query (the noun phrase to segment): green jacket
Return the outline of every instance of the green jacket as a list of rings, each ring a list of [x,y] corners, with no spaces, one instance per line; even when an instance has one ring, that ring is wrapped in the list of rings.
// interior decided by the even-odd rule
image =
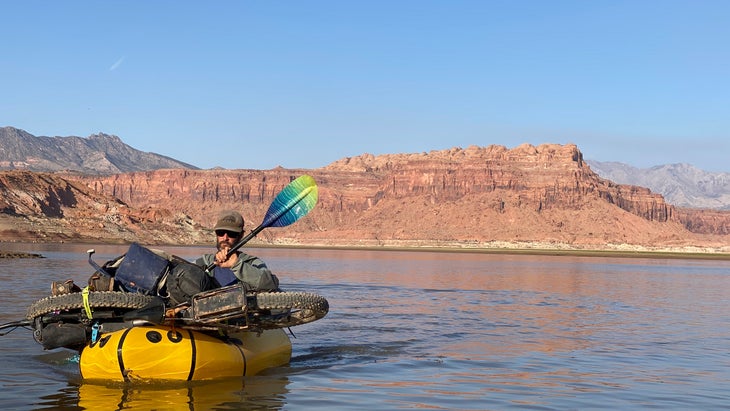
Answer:
[[[248,286],[257,291],[275,291],[279,290],[279,282],[277,277],[271,272],[263,261],[257,257],[249,255],[243,252],[239,252],[237,263],[231,269],[236,278]],[[209,266],[214,260],[215,254],[205,254],[195,262],[196,264],[203,267]],[[213,276],[213,271],[208,275]]]

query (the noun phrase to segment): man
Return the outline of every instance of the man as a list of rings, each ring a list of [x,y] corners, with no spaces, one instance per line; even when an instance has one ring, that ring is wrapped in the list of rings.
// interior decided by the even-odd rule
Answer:
[[[244,235],[244,220],[239,212],[229,210],[221,213],[214,228],[216,239],[217,253],[204,255],[196,261],[197,265],[206,267],[215,262],[215,267],[211,274],[221,286],[230,285],[240,281],[254,290],[261,291],[275,291],[279,289],[279,282],[277,277],[271,272],[263,261],[257,257],[249,255],[238,250],[227,257],[228,252]]]

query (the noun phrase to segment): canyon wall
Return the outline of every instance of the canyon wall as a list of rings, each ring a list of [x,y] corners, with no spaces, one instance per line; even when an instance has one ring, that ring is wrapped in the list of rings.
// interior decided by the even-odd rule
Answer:
[[[211,227],[221,209],[237,209],[245,216],[248,231],[259,225],[274,197],[294,178],[310,173],[318,183],[319,202],[312,212],[291,226],[264,230],[254,242],[285,244],[350,245],[481,246],[510,243],[599,248],[624,244],[649,247],[727,247],[730,212],[677,209],[646,188],[617,184],[601,178],[588,167],[576,145],[524,145],[511,149],[500,146],[457,148],[426,153],[372,156],[368,154],[340,160],[318,169],[226,170],[201,170],[175,169],[96,176],[78,174],[6,172],[0,174],[0,231],[5,239],[83,241],[110,241],[185,244],[212,242]]]
[[[584,161],[576,145],[523,145],[512,149],[500,146],[457,148],[418,154],[366,155],[342,159],[322,168],[310,170],[283,169],[261,170],[162,170],[101,176],[67,176],[102,195],[111,196],[136,209],[173,210],[188,216],[202,227],[211,227],[219,210],[231,208],[239,210],[246,216],[248,230],[257,226],[276,194],[292,180],[302,174],[312,174],[319,186],[319,204],[309,215],[291,227],[267,230],[263,236],[265,242],[286,239],[303,242],[363,244],[395,244],[399,242],[434,244],[457,242],[477,244],[498,241],[516,241],[597,246],[604,244],[678,245],[705,242],[717,244],[723,239],[699,239],[702,232],[720,234],[708,229],[708,224],[693,224],[680,218],[677,210],[646,188],[617,184],[600,178]]]

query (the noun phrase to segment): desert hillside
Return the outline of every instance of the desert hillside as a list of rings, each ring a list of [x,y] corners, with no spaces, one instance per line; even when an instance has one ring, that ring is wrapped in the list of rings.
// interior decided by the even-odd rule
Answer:
[[[265,229],[256,240],[261,243],[280,244],[396,246],[521,247],[615,249],[635,248],[727,251],[730,212],[677,209],[646,188],[619,184],[600,178],[585,162],[575,145],[524,145],[511,149],[501,146],[459,148],[418,154],[366,155],[343,159],[318,169],[226,170],[171,169],[110,175],[48,174],[16,171],[0,174],[0,227],[4,239],[55,241],[140,241],[148,243],[192,244],[210,242],[210,227],[220,209],[233,208],[243,212],[248,230],[258,225],[274,196],[294,178],[302,174],[311,174],[319,185],[319,203],[311,213],[290,227]]]

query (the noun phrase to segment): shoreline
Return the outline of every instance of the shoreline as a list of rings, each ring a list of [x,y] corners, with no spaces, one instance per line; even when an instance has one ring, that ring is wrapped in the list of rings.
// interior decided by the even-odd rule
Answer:
[[[241,248],[258,249],[272,248],[277,249],[350,250],[396,252],[426,252],[449,253],[490,254],[536,256],[564,256],[587,257],[628,258],[715,260],[730,260],[730,253],[696,250],[658,249],[648,250],[638,246],[634,249],[618,248],[593,249],[570,247],[547,247],[543,244],[538,244],[522,247],[517,244],[511,244],[500,247],[477,247],[473,245],[461,246],[452,244],[440,246],[426,245],[404,245],[306,244],[289,241],[270,243],[258,241],[252,241]],[[0,241],[0,258],[44,258],[40,254],[17,251],[7,251],[3,250],[2,244],[88,244],[121,245],[126,243],[115,242],[82,240],[70,242],[66,241],[61,242],[47,241],[41,242],[11,241]],[[143,245],[161,248],[168,246],[173,247],[210,247],[211,243],[199,244],[157,243]]]
[[[602,249],[563,249],[559,248],[553,249],[531,248],[471,248],[449,247],[418,247],[396,246],[346,246],[324,245],[287,245],[265,244],[247,244],[245,248],[273,248],[345,250],[408,252],[432,252],[455,253],[485,254],[522,255],[549,256],[605,257],[618,258],[641,258],[674,259],[717,260],[730,260],[730,253],[687,252],[677,251],[649,251],[641,250],[637,251]]]

